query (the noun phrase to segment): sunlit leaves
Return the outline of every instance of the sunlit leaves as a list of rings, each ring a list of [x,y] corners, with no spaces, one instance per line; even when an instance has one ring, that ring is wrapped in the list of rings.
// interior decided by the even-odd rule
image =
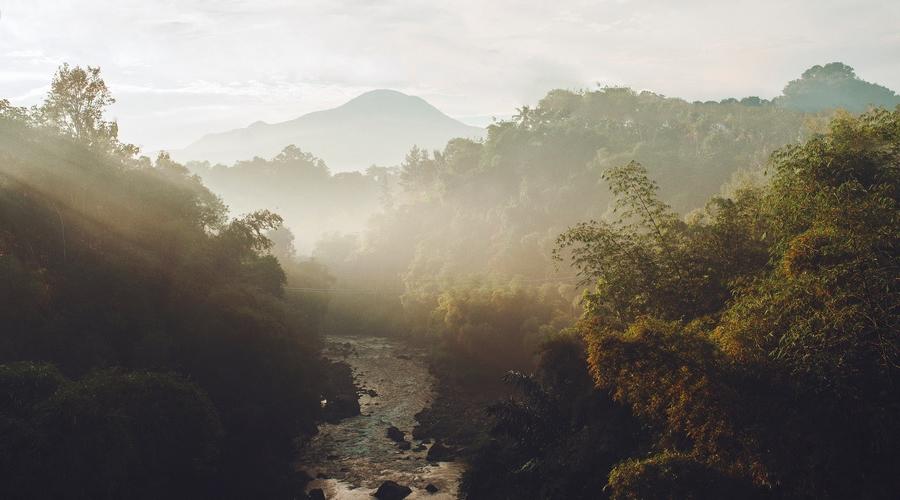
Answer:
[[[58,70],[51,83],[50,89],[44,103],[36,111],[37,120],[87,145],[104,148],[129,157],[137,153],[136,146],[118,143],[118,125],[115,121],[109,122],[104,120],[104,112],[115,100],[101,76],[99,67],[71,67],[64,63]]]

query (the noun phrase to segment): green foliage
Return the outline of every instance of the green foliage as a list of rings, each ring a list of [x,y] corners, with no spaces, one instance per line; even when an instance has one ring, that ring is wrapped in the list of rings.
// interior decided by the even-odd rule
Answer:
[[[102,109],[110,100],[98,72],[62,68],[42,114],[21,113],[4,105],[0,119],[0,278],[0,362],[49,361],[74,382],[64,385],[27,419],[13,416],[17,445],[4,460],[26,464],[45,437],[58,446],[38,457],[55,468],[32,466],[29,483],[10,483],[9,496],[28,496],[41,482],[58,489],[56,496],[117,498],[290,496],[293,492],[294,438],[314,433],[321,391],[318,329],[322,307],[291,307],[283,298],[286,276],[266,235],[282,222],[279,216],[263,210],[229,221],[225,205],[185,168],[162,154],[155,160],[134,157],[128,148],[115,141],[115,127],[102,120]],[[47,396],[36,385],[31,398]],[[309,268],[309,275],[323,275],[322,269]],[[37,120],[53,110],[54,120]]]
[[[450,357],[454,364],[465,366],[468,373],[483,371],[498,374],[511,369],[528,370],[534,366],[534,353],[544,339],[569,324],[573,315],[572,307],[563,290],[548,285],[540,288],[524,286],[514,282],[506,286],[490,284],[454,287],[446,290],[437,297],[437,305],[432,309],[429,333],[442,344],[443,354]]]
[[[3,398],[0,408],[4,416],[9,417],[28,419],[34,417],[34,409],[37,404],[45,400],[55,393],[66,381],[62,375],[55,366],[48,364],[41,364],[29,362],[16,363],[0,365],[0,394]]]
[[[658,200],[655,185],[640,165],[633,162],[604,173],[617,197],[615,212],[620,216],[612,221],[592,221],[574,226],[559,237],[555,256],[559,259],[568,256],[586,283],[596,283],[595,290],[585,293],[585,304],[591,315],[618,329],[644,315],[670,320],[692,320],[717,313],[731,296],[729,287],[732,282],[758,273],[766,263],[766,246],[760,243],[765,233],[755,219],[760,209],[760,196],[755,189],[742,190],[732,199],[715,198],[705,209],[687,222],[680,220],[670,208]],[[749,228],[746,222],[755,222]]]
[[[642,460],[628,460],[616,466],[609,475],[610,498],[617,500],[667,499],[671,500],[692,499],[711,499],[725,498],[750,499],[765,498],[764,493],[755,489],[749,484],[743,483],[695,461],[690,457],[670,452],[664,452]]]
[[[637,441],[622,443],[610,456],[620,457],[618,465],[600,468],[609,477],[603,493],[613,498],[720,498],[724,496],[799,498],[893,498],[898,487],[896,472],[900,402],[896,385],[898,361],[898,211],[900,111],[875,110],[857,117],[839,113],[825,131],[800,145],[787,146],[771,156],[769,184],[739,186],[681,221],[657,199],[655,186],[637,163],[608,171],[619,218],[576,225],[559,238],[558,258],[569,258],[594,289],[584,295],[584,314],[577,327],[587,346],[587,365],[595,391],[626,407],[642,426]],[[580,448],[557,435],[547,422],[559,423],[572,407],[565,384],[541,385],[528,378],[524,402],[507,403],[494,412],[503,435],[510,437],[478,452],[475,463],[488,469],[467,474],[470,498],[484,498],[501,489],[495,478],[523,479],[540,499],[568,495],[583,496],[563,469],[554,477],[531,473],[544,470],[549,457],[571,455]],[[555,366],[549,379],[571,379],[570,368]],[[606,434],[584,435],[597,448],[609,444]],[[609,418],[596,408],[591,415],[598,420]],[[555,485],[565,485],[561,492],[545,493]]]
[[[5,498],[157,498],[161,497],[194,498],[203,492],[213,477],[222,430],[215,410],[206,395],[194,384],[172,374],[97,372],[77,382],[66,381],[53,366],[21,363],[0,366],[0,382],[6,401],[15,400],[0,409],[4,440],[2,492]]]
[[[351,332],[407,332],[420,339],[436,333],[461,357],[476,351],[481,358],[511,361],[504,369],[523,369],[535,346],[559,323],[542,319],[537,324],[554,325],[535,335],[536,328],[522,328],[510,321],[475,320],[470,323],[442,323],[446,310],[440,299],[468,303],[453,290],[469,286],[466,277],[478,277],[502,293],[507,284],[518,280],[523,288],[555,287],[568,317],[572,317],[570,302],[577,299],[579,276],[568,270],[561,272],[552,256],[558,235],[582,220],[594,220],[567,233],[563,259],[581,247],[579,239],[607,239],[601,251],[603,265],[582,269],[581,278],[599,281],[605,298],[588,300],[599,309],[613,307],[624,321],[653,309],[661,316],[672,320],[715,313],[731,296],[729,282],[755,273],[768,259],[762,223],[745,232],[743,219],[759,219],[759,189],[745,189],[738,198],[715,200],[691,225],[681,220],[679,214],[703,205],[736,171],[761,166],[774,148],[801,139],[811,116],[766,105],[696,104],[630,89],[608,88],[585,92],[552,91],[535,107],[523,108],[516,120],[490,125],[485,141],[451,140],[441,152],[412,149],[393,177],[382,213],[374,215],[362,236],[329,235],[314,252],[336,277],[335,287],[346,290],[332,300],[327,330]],[[608,181],[616,186],[611,196],[597,187]],[[386,296],[400,293],[400,302]]]
[[[8,497],[292,497],[293,439],[314,433],[322,387],[318,332],[385,334],[408,332],[437,346],[434,367],[442,379],[462,379],[477,391],[509,369],[513,396],[489,408],[496,427],[476,451],[462,488],[470,498],[712,498],[724,496],[812,498],[890,498],[897,490],[900,347],[897,290],[900,111],[874,110],[857,117],[838,112],[826,128],[812,111],[839,106],[854,110],[897,102],[894,93],[861,81],[843,64],[811,68],[773,103],[752,98],[697,104],[617,87],[583,92],[554,91],[510,121],[493,124],[485,141],[453,140],[441,151],[412,150],[401,166],[333,176],[321,160],[291,145],[269,161],[257,158],[231,166],[179,165],[164,153],[153,162],[117,140],[117,126],[102,117],[112,99],[96,68],[60,68],[44,106],[27,111],[0,100],[0,328],[0,465]],[[315,260],[298,259],[292,219],[305,215],[319,235],[327,229],[362,231],[359,214],[383,206],[362,235],[333,232],[314,249]],[[714,194],[741,169],[756,170],[770,158],[765,181]],[[243,215],[230,220],[225,206],[192,171],[226,194]],[[557,333],[573,323],[578,292],[584,290],[577,337]],[[264,209],[272,200],[288,209],[287,221]],[[258,188],[272,195],[265,205],[248,193]],[[573,275],[555,269],[565,259],[574,265]],[[326,302],[323,290],[342,294]]]
[[[749,358],[774,357],[803,372],[837,370],[824,376],[828,379],[872,368],[886,375],[900,363],[898,356],[896,271],[898,264],[898,186],[900,178],[897,161],[900,141],[897,112],[874,111],[857,119],[843,115],[834,121],[829,134],[814,138],[802,147],[787,148],[774,157],[774,177],[768,202],[773,208],[773,258],[780,264],[770,277],[750,288],[736,307],[742,314],[734,319],[742,325],[723,325],[722,337],[735,355]],[[752,347],[746,344],[749,330],[772,329],[780,334],[768,336]],[[777,305],[770,315],[755,315],[753,311],[762,305],[759,301]]]
[[[851,112],[862,112],[872,107],[884,107],[890,109],[900,104],[900,96],[886,87],[859,79],[852,68],[840,62],[833,62],[823,65],[816,65],[806,70],[799,79],[788,82],[783,91],[783,96],[776,98],[775,103],[782,107],[807,112],[814,112],[829,109],[841,108]]]
[[[130,373],[100,372],[64,387],[40,406],[38,428],[49,448],[42,454],[38,473],[55,478],[52,482],[34,486],[32,493],[47,491],[50,495],[77,498],[157,498],[164,496],[194,497],[203,494],[214,475],[221,433],[218,416],[206,395],[195,385],[175,376],[155,373]]]
[[[272,243],[270,250],[271,257],[276,258],[283,272],[286,288],[286,295],[291,301],[291,312],[297,317],[301,324],[307,325],[315,331],[319,332],[323,329],[322,325],[331,302],[331,297],[321,292],[330,288],[334,285],[335,279],[324,264],[314,258],[302,259],[298,256],[294,247],[294,235],[287,227],[279,226],[276,230],[270,231],[265,235]]]
[[[464,275],[522,276],[531,281],[546,275],[548,283],[556,281],[555,263],[550,257],[558,234],[582,220],[601,220],[616,199],[597,189],[607,175],[624,175],[611,179],[623,195],[632,192],[628,183],[651,177],[639,174],[642,168],[657,181],[660,198],[649,194],[657,189],[649,184],[639,196],[646,201],[666,199],[671,211],[662,204],[620,214],[630,224],[661,217],[659,226],[676,225],[676,215],[703,205],[736,171],[762,166],[773,149],[803,138],[810,115],[769,106],[752,106],[735,103],[701,105],[620,87],[580,92],[553,90],[535,107],[524,108],[517,120],[492,124],[483,143],[459,139],[451,141],[443,151],[412,150],[399,169],[400,189],[393,189],[384,213],[373,218],[356,257],[388,277],[377,284],[384,288],[427,289],[445,277]],[[633,161],[632,172],[611,168]],[[370,275],[357,277],[361,282],[376,278]],[[340,276],[339,267],[330,266]]]
[[[746,434],[742,399],[735,385],[741,382],[738,375],[730,371],[731,367],[705,334],[694,327],[648,319],[638,319],[623,334],[585,332],[589,339],[589,365],[597,387],[609,392],[614,399],[628,405],[636,416],[653,426],[656,431],[656,447],[666,449],[689,450],[711,465],[741,477],[750,477],[764,484],[768,481],[754,437]]]
[[[729,255],[757,254],[764,240],[772,266],[757,258],[758,267],[722,276],[731,296],[706,312],[679,305],[660,309],[668,297],[638,288],[651,298],[638,307],[600,287],[592,300],[608,306],[586,308],[583,330],[590,343],[590,367],[596,383],[656,429],[656,448],[672,450],[738,480],[750,481],[780,494],[800,497],[845,496],[865,481],[866,497],[881,498],[895,487],[886,464],[895,462],[897,433],[892,428],[900,411],[895,384],[898,351],[897,234],[898,157],[900,113],[877,110],[858,117],[839,115],[826,132],[799,146],[790,146],[773,155],[771,185],[752,199],[754,217],[729,217],[729,223],[687,222],[687,238],[679,240],[676,233],[664,236],[672,246],[700,238],[686,247],[715,252],[715,233],[723,229],[761,236],[742,241],[743,251]],[[594,269],[611,263],[603,257],[607,239],[580,239],[582,262]],[[627,479],[618,495],[625,498],[646,496],[644,480]],[[685,297],[696,293],[696,281],[678,279]],[[727,215],[734,205],[720,200],[715,217]],[[603,316],[625,310],[626,322],[610,321]],[[624,469],[640,478],[648,472],[634,464]],[[616,236],[631,229],[626,226],[609,229]],[[814,452],[804,452],[806,443],[817,443]],[[640,185],[628,203],[635,207]],[[632,274],[643,270],[629,262]],[[646,235],[656,232],[645,222]]]
[[[480,446],[463,478],[461,488],[467,499],[494,498],[500,499],[533,498],[547,499],[558,498],[589,499],[606,498],[607,472],[632,451],[641,447],[643,439],[639,424],[624,407],[594,388],[587,370],[584,347],[577,335],[555,335],[540,347],[536,373],[532,377],[513,371],[506,380],[517,388],[513,396],[488,408],[494,422],[490,441]]]
[[[100,75],[100,67],[71,67],[65,63],[58,70],[51,83],[49,92],[42,106],[35,110],[36,120],[84,144],[117,152],[125,156],[130,156],[137,153],[136,146],[118,143],[118,126],[116,122],[107,122],[102,118],[107,107],[116,102]]]
[[[594,91],[551,91],[535,106],[523,107],[512,121],[492,124],[483,143],[455,139],[442,152],[413,149],[401,165],[383,212],[373,217],[367,231],[360,237],[330,236],[316,251],[336,276],[336,286],[349,291],[332,301],[330,331],[381,332],[405,331],[420,339],[440,339],[435,366],[441,380],[467,379],[468,388],[485,387],[504,370],[532,371],[541,360],[534,350],[572,319],[571,305],[583,290],[584,317],[578,327],[588,341],[588,361],[559,363],[547,371],[569,380],[569,370],[582,370],[591,382],[575,396],[543,380],[509,404],[495,408],[493,439],[476,452],[464,486],[469,498],[593,498],[605,496],[606,475],[621,460],[655,455],[665,450],[690,458],[691,479],[679,487],[690,490],[695,477],[718,475],[711,492],[726,484],[796,493],[786,485],[788,452],[759,429],[776,428],[774,409],[796,397],[775,375],[741,366],[714,333],[744,292],[780,267],[773,253],[782,232],[768,182],[739,183],[723,194],[719,189],[740,171],[760,173],[774,150],[807,139],[830,116],[799,111],[756,98],[698,104],[618,87]],[[640,429],[618,441],[613,437],[619,428]],[[558,271],[557,262],[572,259],[574,271]],[[400,293],[399,303],[385,296]],[[661,364],[640,363],[643,357]]]
[[[364,230],[366,220],[379,209],[383,202],[389,202],[396,176],[393,169],[373,166],[364,173],[356,172],[331,173],[324,161],[293,145],[289,145],[271,159],[256,158],[236,162],[233,166],[211,165],[207,162],[189,162],[187,166],[191,172],[201,177],[205,185],[226,200],[234,214],[250,213],[262,210],[275,210],[285,219],[284,223],[296,236],[295,244],[302,253],[308,254],[317,240],[328,234],[337,232],[348,233]]]

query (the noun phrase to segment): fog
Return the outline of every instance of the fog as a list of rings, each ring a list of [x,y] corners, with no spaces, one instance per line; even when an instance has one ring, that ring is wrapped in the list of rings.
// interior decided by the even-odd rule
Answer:
[[[447,3],[394,0],[387,2],[254,0],[155,2],[87,0],[10,0],[0,5],[0,65],[3,69],[4,96],[20,106],[39,103],[46,91],[47,78],[62,62],[99,65],[119,101],[110,111],[122,126],[123,139],[149,151],[181,149],[206,134],[245,127],[257,121],[280,123],[314,111],[336,107],[370,89],[387,88],[422,97],[452,117],[511,115],[522,105],[532,104],[552,88],[579,89],[601,85],[622,85],[694,101],[751,95],[772,98],[802,69],[836,59],[853,65],[865,79],[900,88],[900,71],[895,63],[900,44],[896,33],[897,5],[882,1],[797,1],[717,2],[694,0],[673,4],[656,0],[543,2],[539,0]]]
[[[897,498],[900,455],[900,280],[900,97],[897,93],[895,7],[877,2],[776,6],[763,3],[539,2],[475,4],[235,2],[135,5],[12,3],[0,16],[0,84],[0,498],[451,499]]]

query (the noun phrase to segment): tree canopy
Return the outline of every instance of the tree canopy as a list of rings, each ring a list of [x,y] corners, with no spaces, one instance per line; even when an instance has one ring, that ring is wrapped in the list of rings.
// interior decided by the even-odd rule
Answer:
[[[282,299],[286,275],[271,251],[270,231],[281,225],[280,216],[263,210],[231,219],[224,204],[181,165],[161,153],[155,161],[134,155],[135,149],[117,142],[115,124],[104,119],[103,110],[112,100],[97,68],[62,67],[55,77],[45,105],[29,110],[0,105],[0,346],[0,384],[4,388],[0,420],[4,442],[2,496],[9,498],[233,498],[289,496],[296,489],[293,439],[315,432],[322,392],[318,334],[319,308],[293,309]]]
[[[784,87],[783,95],[775,100],[777,104],[786,108],[807,112],[814,112],[823,110],[840,108],[852,112],[862,112],[872,107],[881,107],[892,108],[900,103],[900,95],[883,86],[860,79],[855,73],[854,69],[847,65],[839,62],[833,62],[823,65],[816,65],[806,70],[799,79],[793,80]]]
[[[582,453],[580,445],[545,429],[535,436],[526,433],[542,420],[577,410],[592,396],[600,401],[586,421],[600,453],[589,459],[608,476],[599,486],[611,498],[762,498],[890,498],[897,491],[898,393],[898,246],[900,111],[875,110],[860,116],[838,115],[825,132],[775,152],[769,164],[770,183],[745,185],[711,201],[703,211],[683,220],[657,199],[655,185],[636,162],[613,168],[605,174],[616,199],[618,219],[576,225],[559,237],[559,248],[593,287],[584,294],[584,312],[576,329],[586,348],[585,366],[594,384],[574,398],[552,381],[571,378],[570,359],[559,358],[559,343],[545,345],[537,384],[498,415],[498,446],[484,448],[479,455],[491,472],[474,470],[467,487],[478,494],[511,499],[527,490],[496,490],[500,473],[528,488],[540,487],[540,498],[554,498],[555,487],[581,498],[597,498],[601,491],[582,491],[575,485],[581,478],[560,472],[558,457]],[[636,421],[609,419],[621,404]],[[607,446],[619,433],[620,447],[610,451]]]

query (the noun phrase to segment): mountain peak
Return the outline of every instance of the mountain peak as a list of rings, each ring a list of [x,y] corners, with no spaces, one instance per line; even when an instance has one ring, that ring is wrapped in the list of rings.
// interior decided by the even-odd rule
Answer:
[[[360,170],[372,165],[398,165],[413,145],[426,149],[442,149],[450,139],[457,137],[478,138],[483,136],[484,129],[467,125],[448,116],[421,98],[390,89],[377,89],[362,94],[336,108],[313,112],[289,121],[267,124],[256,122],[245,128],[205,136],[183,150],[174,152],[173,157],[181,161],[202,160],[227,163],[256,156],[273,157],[286,146],[292,144],[321,158],[335,171]]]
[[[388,89],[376,89],[361,94],[342,105],[339,109],[370,112],[389,110],[393,112],[399,112],[416,110],[442,114],[439,110],[420,97],[412,96],[396,90]]]
[[[408,98],[414,97],[396,90],[390,89],[375,89],[363,93],[347,102],[353,102],[353,101],[373,99]]]

